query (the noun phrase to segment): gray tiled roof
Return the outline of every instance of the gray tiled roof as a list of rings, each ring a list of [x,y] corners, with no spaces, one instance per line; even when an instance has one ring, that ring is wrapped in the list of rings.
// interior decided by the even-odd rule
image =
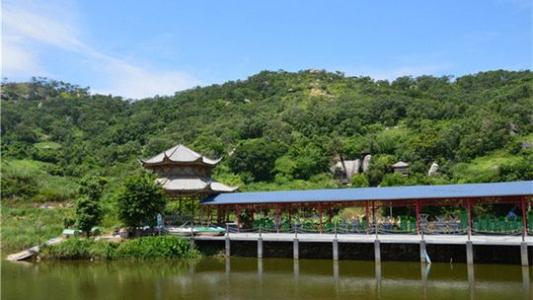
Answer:
[[[189,163],[200,162],[204,164],[213,166],[217,164],[221,159],[214,160],[206,157],[198,153],[183,145],[179,144],[146,160],[141,160],[143,165],[158,164],[167,161],[175,162],[180,163]]]
[[[170,178],[162,177],[155,180],[160,184],[161,184],[164,190],[172,192],[208,191],[215,192],[231,192],[235,191],[239,188],[237,187],[228,186],[208,178],[192,177],[180,177]]]

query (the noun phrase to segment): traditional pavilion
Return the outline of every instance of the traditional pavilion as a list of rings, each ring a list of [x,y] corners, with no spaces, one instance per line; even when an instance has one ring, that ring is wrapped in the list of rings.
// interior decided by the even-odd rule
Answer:
[[[140,160],[143,167],[154,172],[157,176],[157,182],[161,184],[166,193],[174,197],[198,197],[202,198],[210,195],[236,191],[239,187],[228,186],[222,183],[216,181],[211,178],[211,171],[222,159],[210,159],[198,153],[183,145],[179,144],[146,160]]]

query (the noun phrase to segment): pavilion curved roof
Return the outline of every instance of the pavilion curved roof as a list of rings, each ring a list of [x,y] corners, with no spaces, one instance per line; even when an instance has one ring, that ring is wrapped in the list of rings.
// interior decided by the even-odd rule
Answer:
[[[181,163],[185,164],[194,163],[198,163],[203,164],[209,166],[214,166],[220,162],[221,158],[217,159],[211,159],[204,156],[181,144],[175,146],[146,160],[140,160],[143,166],[159,165],[165,163]]]
[[[178,177],[174,178],[160,177],[155,180],[162,186],[165,191],[170,192],[198,192],[219,193],[232,192],[236,191],[239,187],[228,186],[226,185],[208,178],[194,177]]]

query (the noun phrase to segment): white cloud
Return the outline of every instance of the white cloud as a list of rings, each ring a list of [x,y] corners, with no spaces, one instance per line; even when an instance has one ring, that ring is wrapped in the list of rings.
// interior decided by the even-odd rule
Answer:
[[[92,86],[93,90],[103,93],[109,93],[130,98],[140,98],[152,96],[156,94],[163,95],[172,94],[176,91],[189,88],[201,83],[192,76],[182,72],[171,70],[162,70],[109,55],[84,43],[81,37],[80,28],[76,21],[76,11],[72,6],[72,2],[50,2],[26,1],[22,0],[15,2],[7,1],[3,3],[2,20],[3,31],[2,42],[2,70],[3,76],[12,77],[26,77],[48,75],[40,60],[42,56],[41,50],[46,46],[55,48],[78,55],[92,66],[90,70],[92,76],[105,79],[108,84],[104,86]],[[89,70],[80,66],[82,70]]]

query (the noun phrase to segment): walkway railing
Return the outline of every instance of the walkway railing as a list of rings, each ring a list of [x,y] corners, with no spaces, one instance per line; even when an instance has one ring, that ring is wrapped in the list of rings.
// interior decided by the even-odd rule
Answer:
[[[321,226],[318,224],[292,224],[290,227],[285,224],[282,226],[258,226],[238,228],[235,223],[231,223],[227,228],[229,233],[285,233],[312,234],[336,234],[340,235],[359,234],[377,234],[395,234],[417,234],[416,225],[410,226],[400,226],[384,223],[378,223],[377,226],[372,223],[368,225],[364,224],[357,225],[344,223],[340,224],[330,224]],[[420,224],[420,234],[431,235],[466,235],[468,230],[465,226],[459,223],[440,224],[436,222],[429,222]],[[522,228],[515,224],[507,227],[501,227],[493,226],[485,227],[474,224],[472,231],[473,234],[487,235],[509,235],[514,236],[523,234]],[[528,234],[533,234],[531,227]]]

